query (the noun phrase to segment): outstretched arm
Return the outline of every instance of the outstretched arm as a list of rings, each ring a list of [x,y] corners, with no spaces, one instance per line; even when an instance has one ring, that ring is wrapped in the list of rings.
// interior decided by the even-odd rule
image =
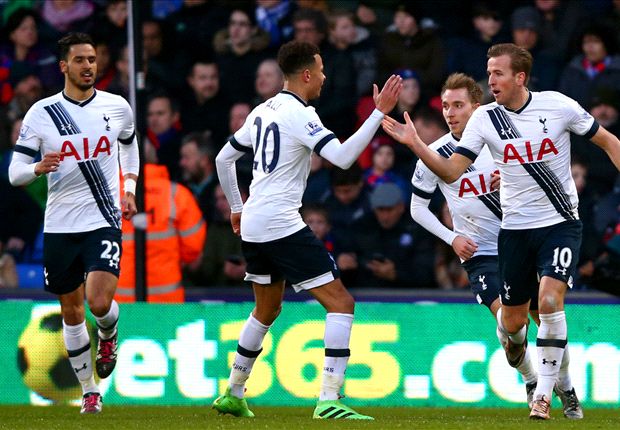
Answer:
[[[333,139],[324,146],[320,151],[321,156],[342,169],[347,169],[355,162],[361,153],[366,147],[378,129],[385,114],[389,113],[395,106],[402,87],[402,78],[393,74],[387,81],[380,93],[376,84],[373,84],[373,97],[375,102],[376,108],[365,122],[354,134],[341,144],[337,139]]]
[[[446,159],[428,147],[419,137],[409,114],[406,111],[404,115],[406,123],[402,124],[388,116],[384,117],[382,124],[384,130],[393,138],[399,142],[404,144],[410,148],[426,165],[432,171],[446,183],[451,183],[458,179],[472,163],[470,159],[457,153],[452,154],[450,158]]]
[[[595,134],[590,140],[606,152],[608,156],[614,164],[616,168],[620,171],[620,140],[614,135],[605,129],[604,127],[600,126]]]

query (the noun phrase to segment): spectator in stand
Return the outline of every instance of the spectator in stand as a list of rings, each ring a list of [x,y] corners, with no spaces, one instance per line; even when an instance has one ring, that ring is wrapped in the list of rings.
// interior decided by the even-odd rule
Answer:
[[[20,263],[25,255],[25,251],[33,246],[37,236],[41,230],[43,219],[43,210],[22,187],[12,187],[7,177],[0,177],[0,218],[0,249],[3,249],[4,253],[9,253],[14,261]]]
[[[332,256],[334,258],[336,257],[335,250],[336,244],[334,236],[331,230],[331,226],[327,210],[321,205],[317,204],[303,205],[300,211],[302,216],[303,221],[307,224],[317,238],[324,244],[326,249]]]
[[[338,258],[338,265],[345,259],[351,260],[348,266],[357,269],[355,287],[394,288],[435,288],[434,273],[434,240],[430,234],[414,223],[406,212],[402,191],[396,184],[386,183],[377,186],[369,197],[373,212],[355,222],[352,228],[354,233],[351,237],[350,249],[344,249]]]
[[[117,72],[108,87],[107,91],[121,96],[128,100],[129,98],[129,69],[128,48],[127,46],[123,46],[116,55],[115,68]]]
[[[541,28],[541,19],[536,9],[530,6],[525,6],[516,9],[511,16],[512,42],[518,46],[527,49],[534,59],[529,79],[528,88],[534,91],[544,91],[555,90],[561,69],[561,64],[555,56],[551,55],[549,51],[542,49],[539,37]]]
[[[192,192],[202,212],[204,218],[209,225],[216,213],[214,209],[214,191],[218,183],[218,179],[215,171],[214,160],[216,152],[209,132],[200,133],[194,132],[184,136],[181,144],[180,155],[180,166],[184,183]]]
[[[146,266],[147,302],[180,303],[185,302],[185,292],[182,283],[182,268],[186,266],[195,269],[200,259],[206,235],[206,224],[202,218],[201,213],[190,191],[182,185],[170,180],[166,166],[158,165],[155,148],[148,144],[145,150],[144,182],[145,196],[145,211],[147,215],[146,240]],[[123,222],[122,226],[123,236],[123,253],[121,259],[121,272],[115,297],[118,302],[135,302],[135,260],[134,227],[132,222]]]
[[[534,4],[542,20],[540,36],[540,41],[542,45],[542,49],[547,51],[556,59],[561,63],[565,62],[571,56],[570,49],[570,44],[577,30],[582,26],[584,11],[582,11],[579,2],[575,0],[535,0]]]
[[[331,181],[330,180],[330,169],[326,166],[330,163],[315,153],[312,153],[311,162],[310,173],[306,183],[306,188],[302,200],[302,205],[314,204],[325,201],[330,194]]]
[[[315,105],[323,123],[339,137],[343,140],[352,134],[355,124],[355,107],[357,100],[357,69],[350,44],[344,42],[346,37],[342,37],[342,33],[355,32],[355,27],[351,25],[348,30],[342,30],[342,22],[336,31],[337,18],[331,17],[328,22],[330,39],[324,44],[321,54],[323,61],[324,68],[323,72],[326,77],[320,96]],[[301,9],[295,14],[294,23],[296,31],[311,22],[314,22],[313,28],[320,28],[324,19],[322,12],[312,11],[317,18],[314,20],[298,21],[298,16],[311,10]]]
[[[66,33],[75,32],[80,32],[91,33],[95,26],[95,7],[92,1],[88,0],[46,0],[40,4],[40,13],[42,18],[48,25],[42,27],[41,39],[47,46],[51,46]]]
[[[456,38],[450,45],[450,52],[448,56],[448,70],[450,73],[457,72],[462,72],[472,77],[477,81],[486,80],[487,76],[486,71],[487,51],[494,44],[508,41],[506,35],[502,32],[503,26],[503,22],[496,3],[491,1],[476,1],[472,8],[473,13],[472,22],[473,25],[471,34],[464,37]]]
[[[196,59],[196,53],[202,57],[208,57],[213,54],[212,45],[215,34],[220,30],[226,27],[230,12],[228,8],[220,2],[201,0],[184,0],[181,8],[167,17],[167,22],[173,33],[173,45],[178,52],[180,59],[177,73],[185,77]]]
[[[256,74],[255,85],[255,89],[257,96],[254,103],[256,106],[274,96],[282,90],[284,82],[284,76],[275,59],[265,59],[259,64]]]
[[[261,28],[269,34],[270,38],[269,48],[275,52],[284,43],[290,41],[293,37],[293,32],[292,17],[295,10],[295,5],[293,1],[289,0],[256,0],[257,5],[255,13],[258,25]]]
[[[217,184],[214,190],[215,215],[209,226],[206,240],[201,261],[193,271],[186,270],[187,276],[195,286],[243,286],[244,282],[246,263],[242,254],[240,237],[235,234],[230,227],[230,207],[221,186]],[[247,200],[247,192],[241,187],[243,201]]]
[[[591,194],[596,200],[612,191],[617,174],[617,170],[606,154],[601,148],[590,145],[586,145],[586,141],[582,136],[574,135],[572,137],[573,144],[571,148],[572,156],[581,160],[589,167],[587,180],[588,182],[588,194]],[[600,125],[616,136],[620,136],[620,90],[616,90],[604,88],[599,88],[589,104],[589,112]]]
[[[329,32],[329,41],[336,49],[349,51],[352,56],[357,77],[356,82],[356,94],[358,98],[364,96],[370,95],[369,90],[377,79],[377,66],[376,43],[371,36],[369,31],[363,27],[355,25],[355,15],[350,11],[343,9],[336,9],[328,14]]]
[[[616,37],[617,29],[611,29],[599,24],[594,24],[583,30],[580,38],[582,53],[571,60],[564,70],[561,77],[558,90],[579,102],[582,106],[586,106],[598,90],[604,88],[620,90],[620,57]]]
[[[371,192],[379,185],[385,183],[394,183],[400,188],[405,198],[405,203],[408,204],[408,198],[411,194],[411,189],[408,181],[393,171],[395,160],[395,150],[393,142],[389,140],[382,140],[376,139],[371,142],[371,147],[373,152],[372,159],[372,166],[364,172],[364,178],[366,186]]]
[[[96,43],[95,49],[97,54],[97,73],[95,87],[98,90],[108,91],[110,85],[114,79],[117,73],[108,43],[104,41],[100,40]]]
[[[39,16],[34,10],[25,8],[18,8],[7,20],[4,30],[8,40],[0,48],[0,105],[9,103],[13,95],[14,86],[18,80],[27,75],[34,74],[39,78],[46,92],[55,92],[62,87],[63,79],[59,69],[57,59],[39,40]]]
[[[216,33],[213,43],[216,59],[221,76],[220,86],[231,102],[250,102],[255,98],[254,83],[257,69],[262,60],[266,58],[265,50],[269,43],[269,36],[265,31],[256,26],[254,14],[248,10],[235,6],[228,20],[228,27]]]
[[[179,165],[181,140],[182,136],[179,110],[177,102],[169,96],[163,93],[152,95],[147,104],[147,139],[152,144],[156,151],[159,164],[166,166],[171,180],[176,181],[180,179],[180,167]]]
[[[155,20],[145,20],[142,25],[143,45],[145,62],[144,67],[146,74],[146,82],[147,92],[154,91],[161,91],[161,89],[166,89],[170,91],[175,91],[181,88],[184,83],[183,74],[178,72],[182,68],[183,60],[179,59],[177,51],[171,48],[169,45],[170,40],[165,36],[163,23]]]
[[[2,114],[7,116],[6,117],[9,122],[15,121],[18,118],[22,118],[33,104],[41,99],[44,95],[43,88],[41,81],[37,75],[31,72],[19,77],[15,77],[13,91],[13,96],[10,102],[2,110]],[[15,144],[14,140],[11,144]]]
[[[219,72],[217,64],[209,59],[199,60],[192,66],[190,74],[187,78],[189,89],[183,99],[181,108],[184,130],[189,133],[195,131],[202,132],[208,130],[212,132],[213,141],[218,149],[225,143],[228,136],[228,113],[231,105],[227,98],[220,90],[220,83]]]
[[[127,19],[128,15],[127,4],[126,0],[107,0],[103,11],[97,19],[97,24],[93,30],[93,37],[98,41],[104,41],[112,52],[116,52],[127,44]],[[98,63],[100,63],[100,59],[98,55]]]
[[[293,38],[297,41],[312,43],[319,47],[323,50],[324,46],[323,44],[326,40],[327,36],[327,21],[325,15],[321,11],[313,9],[298,9],[293,16]]]
[[[380,77],[385,78],[395,70],[403,68],[413,69],[419,74],[422,86],[425,90],[433,93],[437,92],[444,79],[445,55],[444,48],[440,38],[432,29],[421,29],[418,22],[419,16],[417,2],[407,2],[399,5],[394,14],[394,21],[395,31],[389,31],[385,33],[379,51],[379,65]]]
[[[588,179],[588,166],[585,162],[578,158],[572,158],[571,163],[571,174],[575,184],[579,199],[579,208],[578,206],[579,218],[583,224],[583,235],[579,255],[579,261],[577,265],[577,278],[574,285],[578,288],[582,287],[587,283],[587,279],[593,275],[594,269],[594,261],[602,247],[602,236],[595,232],[593,217],[595,200],[587,185]]]

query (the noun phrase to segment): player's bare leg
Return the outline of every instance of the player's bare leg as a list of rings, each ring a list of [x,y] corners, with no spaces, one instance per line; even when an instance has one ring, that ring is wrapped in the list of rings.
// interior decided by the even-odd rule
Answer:
[[[71,365],[78,380],[82,388],[83,395],[81,413],[99,413],[101,410],[101,398],[98,386],[95,382],[92,361],[90,338],[85,321],[84,296],[84,285],[82,284],[75,291],[65,294],[59,296],[61,307],[61,311],[63,318],[63,337]]]
[[[117,284],[118,279],[114,274],[103,271],[93,271],[87,274],[86,283],[86,297],[91,312],[95,318],[98,329],[98,346],[96,362],[96,370],[99,377],[104,378],[108,377],[114,369],[117,360],[118,332],[117,328],[119,315],[119,306],[113,299]]]
[[[248,407],[244,395],[246,382],[250,375],[254,363],[262,350],[262,342],[271,325],[281,312],[284,289],[284,281],[279,281],[271,284],[265,285],[253,283],[253,287],[256,305],[243,327],[239,337],[238,345],[229,380],[229,386],[224,394],[214,401],[212,407],[222,414],[231,414],[238,417],[254,417],[253,413]]]

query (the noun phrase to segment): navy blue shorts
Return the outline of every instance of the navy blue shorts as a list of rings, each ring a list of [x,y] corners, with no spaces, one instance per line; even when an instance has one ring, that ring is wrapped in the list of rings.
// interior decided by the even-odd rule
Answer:
[[[245,280],[264,285],[283,280],[289,281],[297,292],[321,286],[339,278],[339,271],[333,258],[312,232],[307,226],[297,232],[281,239],[260,243],[242,241],[242,249],[244,257],[247,263]]]
[[[479,304],[483,304],[490,309],[493,302],[499,298],[503,284],[500,280],[499,273],[499,266],[498,257],[494,255],[484,255],[480,256],[476,256],[462,263],[463,268],[466,270],[470,284],[471,290]],[[530,309],[534,310],[538,309],[538,302],[537,298],[538,292],[538,288],[532,290]]]
[[[44,258],[45,290],[58,295],[69,293],[76,290],[84,281],[87,273],[94,271],[102,271],[109,272],[118,277],[120,270],[120,260],[122,253],[121,230],[110,227],[106,227],[92,231],[77,233],[44,233]]]
[[[548,276],[566,283],[570,288],[572,286],[578,260],[582,234],[582,224],[580,220],[573,220],[546,227],[522,230],[510,230],[500,229],[498,241],[500,276],[504,281],[501,293],[502,303],[509,306],[517,306],[525,303],[532,297],[532,289],[538,290],[538,280],[544,276]]]

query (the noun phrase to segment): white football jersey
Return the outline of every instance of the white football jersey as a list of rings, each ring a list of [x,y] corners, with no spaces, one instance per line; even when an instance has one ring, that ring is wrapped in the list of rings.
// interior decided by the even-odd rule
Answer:
[[[471,239],[479,246],[474,256],[483,255],[497,255],[497,239],[502,217],[499,192],[490,190],[491,174],[497,170],[490,152],[487,148],[483,148],[475,161],[457,181],[447,184],[435,174],[419,159],[412,178],[413,194],[429,200],[438,186],[446,200],[453,222],[455,233]],[[449,133],[431,144],[428,147],[448,159],[454,151],[459,140]]]
[[[283,91],[258,106],[250,113],[241,129],[236,132],[230,140],[234,148],[240,151],[254,152],[253,173],[249,197],[243,207],[243,214],[241,218],[241,235],[244,240],[250,242],[265,242],[285,237],[302,229],[305,225],[299,213],[302,198],[310,170],[311,154],[313,150],[318,153],[329,141],[336,138],[332,132],[324,127],[313,107],[309,106],[298,96],[288,91]]]
[[[132,110],[126,100],[119,96],[96,90],[92,97],[82,102],[70,99],[62,92],[39,101],[33,105],[26,115],[14,151],[34,157],[40,151],[42,155],[51,152],[62,153],[59,170],[47,174],[48,184],[48,195],[45,216],[44,231],[51,233],[66,233],[90,231],[104,227],[121,228],[121,219],[119,185],[119,170],[118,141],[129,143],[134,140],[134,126]]]
[[[574,100],[557,92],[530,92],[527,103],[517,111],[512,111],[494,102],[477,109],[469,120],[456,152],[475,160],[484,144],[488,146],[501,174],[501,203],[503,214],[502,229],[528,229],[554,225],[564,221],[578,219],[578,197],[570,169],[570,132],[591,137],[595,134],[599,126],[592,116]]]

